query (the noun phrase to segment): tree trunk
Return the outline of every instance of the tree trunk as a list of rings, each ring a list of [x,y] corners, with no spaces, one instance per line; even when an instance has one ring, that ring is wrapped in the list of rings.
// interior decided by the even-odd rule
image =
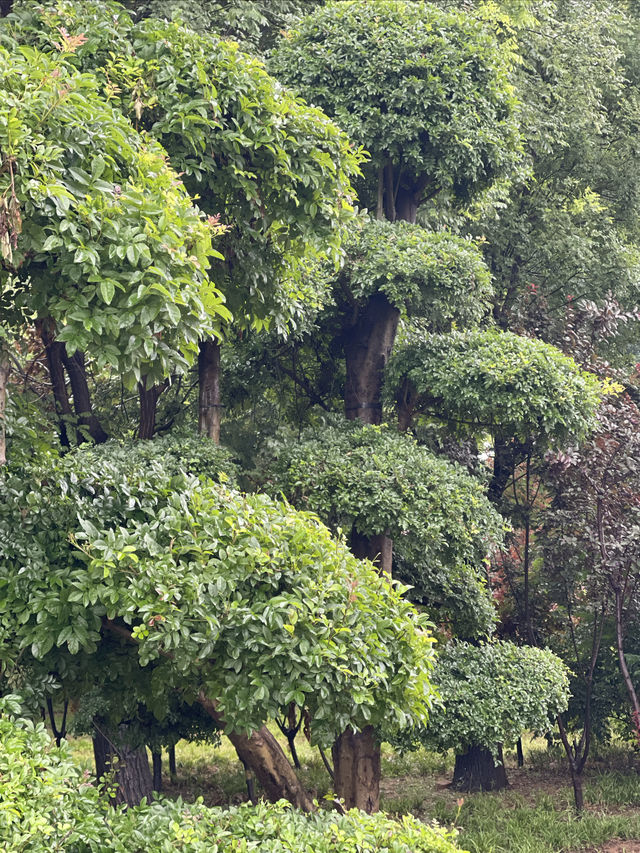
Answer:
[[[147,389],[147,378],[146,375],[138,385],[138,389],[140,405],[140,416],[138,434],[138,439],[152,439],[155,433],[156,425],[156,421],[157,403],[160,396],[167,386],[167,381],[160,384],[156,384]]]
[[[221,407],[220,396],[220,344],[215,338],[200,342],[198,363],[199,381],[199,412],[198,425],[200,433],[210,438],[218,445],[220,438]]]
[[[501,746],[500,745],[498,759],[500,763],[496,765],[492,753],[487,749],[480,747],[472,747],[463,755],[456,756],[452,788],[459,791],[466,792],[488,791],[501,790],[508,787],[508,783]]]
[[[0,0],[0,17],[4,17],[8,15],[12,10],[13,0]]]
[[[360,559],[368,559],[375,563],[380,569],[384,573],[390,576],[392,572],[393,541],[387,532],[369,537],[362,535],[354,527],[351,532],[350,541],[350,549],[353,554]]]
[[[162,755],[160,750],[156,751],[152,751],[153,784],[153,790],[156,792],[161,792],[162,788]]]
[[[380,424],[382,420],[382,404],[381,397],[384,369],[390,355],[395,339],[400,315],[398,309],[391,305],[384,294],[376,293],[370,299],[353,326],[345,330],[344,339],[344,347],[346,366],[345,405],[345,414],[348,420],[360,419],[364,424]]]
[[[6,464],[6,409],[7,387],[9,372],[9,364],[8,359],[0,347],[0,465]]]
[[[622,604],[622,594],[619,588],[615,588],[615,593],[616,615],[616,645],[618,656],[620,669],[625,685],[632,709],[632,716],[634,731],[638,744],[640,745],[640,703],[628,668],[624,651],[623,617]]]
[[[55,327],[54,322],[51,318],[38,321],[37,328],[45,348],[48,369],[54,397],[54,404],[59,424],[60,442],[63,447],[69,447],[70,443],[68,435],[68,425],[75,421],[67,389],[63,362],[64,344],[55,340]]]
[[[108,439],[108,435],[104,430],[97,418],[92,411],[91,399],[86,375],[84,354],[78,350],[70,358],[65,347],[62,351],[62,359],[68,374],[72,392],[74,409],[80,425],[83,429],[78,430],[78,444],[86,440],[85,430],[96,444],[104,443]]]
[[[337,797],[343,800],[345,809],[358,808],[370,814],[379,810],[380,768],[380,746],[372,726],[367,726],[360,732],[353,732],[350,728],[343,732],[333,745],[332,750],[334,769],[334,787]]]
[[[265,725],[250,736],[236,732],[228,732],[227,736],[235,748],[239,758],[246,768],[250,768],[261,785],[268,800],[274,802],[284,798],[303,811],[310,812],[316,810],[307,792],[301,784],[296,774],[277,741]],[[226,727],[225,720],[217,709],[215,703],[201,694],[198,700],[201,705],[222,729]]]
[[[168,748],[169,768],[170,775],[173,782],[177,776],[176,753],[174,744]]]
[[[524,757],[523,750],[522,739],[523,738],[519,737],[516,743],[517,761],[517,766],[521,769],[524,765]]]
[[[116,784],[115,797],[110,801],[114,805],[125,804],[129,806],[139,805],[144,797],[150,802],[153,792],[153,783],[145,746],[134,748],[126,743],[123,726],[117,733],[106,729],[101,725],[95,727],[93,738],[94,755],[96,767],[96,774],[99,780],[109,773],[114,772],[114,778],[108,782]]]

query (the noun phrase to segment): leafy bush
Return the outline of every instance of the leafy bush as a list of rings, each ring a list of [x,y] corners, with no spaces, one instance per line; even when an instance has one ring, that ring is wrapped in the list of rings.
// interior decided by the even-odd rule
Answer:
[[[370,816],[354,810],[343,816],[322,812],[309,816],[293,810],[286,803],[246,805],[226,811],[207,807],[198,802],[189,806],[181,801],[162,800],[127,810],[110,808],[89,777],[74,765],[67,746],[55,748],[43,725],[12,717],[10,713],[19,709],[17,697],[7,696],[0,700],[0,835],[4,849],[13,853],[146,853],[150,850],[169,853],[178,849],[186,853],[229,853],[240,850],[267,853],[299,853],[302,849],[319,853],[365,853],[383,850],[393,853],[454,853],[457,849],[453,833],[425,825],[409,816],[397,822],[381,814]]]
[[[179,689],[193,702],[202,688],[214,697],[231,727],[237,730],[253,730],[294,702],[311,710],[313,739],[328,745],[349,725],[361,726],[390,718],[400,726],[425,720],[431,697],[428,679],[432,656],[428,624],[403,597],[403,588],[380,576],[371,563],[358,560],[312,515],[298,512],[263,495],[247,495],[177,471],[177,458],[148,452],[163,443],[149,443],[136,450],[108,445],[67,455],[57,467],[37,468],[0,478],[0,658],[9,664],[19,656],[24,666],[31,656],[71,680],[116,678],[123,697],[141,701],[159,716],[167,713],[170,688]],[[133,640],[111,651],[115,625]]]
[[[419,740],[430,748],[441,751],[451,749],[460,755],[475,745],[495,752],[499,743],[512,744],[526,730],[544,733],[553,727],[556,716],[566,710],[568,702],[568,671],[560,659],[548,650],[516,645],[503,640],[476,646],[461,642],[453,642],[440,648],[434,675],[442,700],[442,706],[434,709],[427,728],[423,732]]]
[[[326,426],[308,430],[297,440],[277,444],[271,451],[274,460],[266,465],[266,486],[273,494],[282,493],[298,508],[312,510],[334,530],[356,531],[365,537],[388,532],[394,541],[394,570],[403,581],[413,586],[412,596],[430,606],[439,619],[452,618],[455,627],[467,636],[492,630],[494,609],[484,581],[484,561],[488,552],[501,538],[503,522],[486,498],[482,485],[470,477],[461,467],[436,456],[409,437],[390,429],[344,422],[341,426]]]
[[[594,375],[580,369],[575,362],[552,345],[508,332],[490,329],[440,334],[409,333],[397,347],[387,365],[386,380],[390,396],[407,380],[411,389],[415,409],[443,419],[450,419],[458,428],[514,435],[526,440],[533,431],[552,441],[561,441],[570,436],[582,435],[595,424],[595,414],[603,392],[602,385]]]
[[[361,220],[359,228],[354,228],[345,246],[347,259],[336,276],[335,298],[340,301],[348,290],[347,311],[354,301],[362,302],[378,291],[385,293],[391,303],[401,311],[428,317],[431,330],[447,331],[453,323],[473,326],[485,313],[491,292],[490,275],[477,246],[472,240],[445,233],[435,233],[419,226],[400,221],[392,223],[382,220]]]

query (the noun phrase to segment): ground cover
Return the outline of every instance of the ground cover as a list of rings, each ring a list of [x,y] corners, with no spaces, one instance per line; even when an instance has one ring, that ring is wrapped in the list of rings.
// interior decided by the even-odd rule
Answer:
[[[574,817],[572,792],[564,761],[560,753],[547,749],[542,739],[525,744],[525,767],[517,769],[515,755],[508,752],[506,757],[510,786],[507,792],[461,795],[448,787],[453,770],[453,755],[441,756],[426,750],[400,755],[386,746],[383,750],[381,809],[393,815],[411,813],[427,823],[434,821],[446,826],[454,825],[460,830],[459,846],[470,853],[622,853],[640,853],[640,755],[626,746],[605,749],[595,756],[586,775],[584,817],[579,820]],[[174,781],[169,778],[167,761],[163,778],[164,794],[172,798],[180,796],[187,801],[202,796],[206,804],[217,806],[237,805],[247,800],[245,774],[229,742],[224,738],[220,747],[179,742],[176,749],[178,775]],[[318,752],[301,739],[297,745],[302,767],[300,773],[309,790],[321,801],[331,793],[331,781]],[[76,760],[91,770],[93,760],[91,742],[87,737],[70,740]]]

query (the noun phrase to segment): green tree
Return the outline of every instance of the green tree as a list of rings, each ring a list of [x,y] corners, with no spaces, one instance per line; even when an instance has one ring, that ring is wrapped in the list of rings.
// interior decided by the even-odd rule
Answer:
[[[174,23],[149,19],[135,24],[122,5],[93,2],[78,4],[66,0],[62,3],[27,4],[5,24],[17,39],[37,43],[43,50],[56,51],[61,27],[73,34],[89,34],[72,56],[80,69],[95,73],[101,81],[103,95],[165,146],[173,167],[182,173],[184,182],[208,215],[220,217],[226,228],[219,247],[224,256],[212,271],[238,327],[271,325],[282,333],[319,299],[314,289],[300,281],[307,258],[317,255],[338,260],[341,233],[351,217],[352,179],[362,158],[339,129],[323,113],[294,97],[267,74],[262,64],[241,51],[237,45],[206,34],[199,35]],[[200,424],[203,431],[218,440],[220,419],[218,338],[207,338],[200,346]]]

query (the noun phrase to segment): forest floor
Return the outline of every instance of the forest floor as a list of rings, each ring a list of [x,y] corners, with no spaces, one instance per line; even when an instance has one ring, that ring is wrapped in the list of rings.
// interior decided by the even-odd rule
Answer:
[[[630,748],[609,748],[592,759],[585,780],[585,815],[579,820],[574,817],[572,791],[566,765],[560,754],[546,748],[544,740],[525,744],[525,767],[518,769],[512,753],[506,757],[510,788],[500,793],[461,795],[448,787],[453,768],[453,755],[442,757],[423,750],[399,756],[386,746],[383,753],[383,776],[381,808],[394,816],[410,813],[425,821],[458,827],[460,848],[474,853],[640,853],[640,756]],[[227,806],[247,800],[244,772],[229,742],[224,737],[220,746],[179,743],[176,750],[178,775],[173,782],[168,777],[168,766],[165,760],[163,783],[165,795],[191,801],[201,796],[208,805]],[[301,775],[320,802],[331,791],[331,781],[318,753],[300,737],[298,747],[302,766]],[[92,768],[92,749],[88,738],[69,739],[77,760]]]

